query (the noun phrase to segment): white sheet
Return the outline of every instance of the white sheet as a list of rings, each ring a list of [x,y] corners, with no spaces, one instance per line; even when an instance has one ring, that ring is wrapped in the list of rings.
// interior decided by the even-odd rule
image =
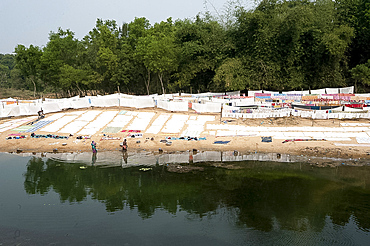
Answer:
[[[56,132],[72,121],[78,117],[76,115],[72,115],[70,116],[66,115],[61,118],[50,124],[41,129],[40,130],[40,131],[47,132],[55,133]]]
[[[154,121],[151,126],[150,126],[146,132],[146,133],[157,134],[160,132],[163,126],[170,117],[170,114],[160,114]]]
[[[187,115],[179,115],[173,114],[170,120],[168,120],[162,131],[162,132],[167,133],[180,133],[186,121],[188,120],[189,116]]]

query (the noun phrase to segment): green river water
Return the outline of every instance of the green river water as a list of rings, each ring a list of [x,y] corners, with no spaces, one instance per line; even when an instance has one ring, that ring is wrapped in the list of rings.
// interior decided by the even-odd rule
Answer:
[[[105,164],[92,166],[80,163],[31,156],[25,157],[0,152],[0,245],[181,245],[370,245],[370,166],[355,167],[343,165],[338,167],[315,167],[306,163],[282,163],[267,161],[244,161],[223,163],[207,162],[172,164],[154,163],[145,170],[141,164],[123,166],[121,160],[117,159],[117,165]]]

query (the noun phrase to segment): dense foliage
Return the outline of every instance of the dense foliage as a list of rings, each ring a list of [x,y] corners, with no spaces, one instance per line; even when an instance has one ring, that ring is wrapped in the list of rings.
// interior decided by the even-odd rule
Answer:
[[[191,93],[209,91],[252,90],[260,89],[280,91],[350,86],[355,84],[357,92],[364,92],[370,84],[370,0],[319,0],[315,1],[299,0],[284,1],[278,0],[262,0],[252,10],[247,10],[242,6],[230,3],[227,7],[228,14],[213,17],[209,15],[197,16],[192,20],[188,19],[174,21],[170,18],[152,26],[146,18],[136,18],[131,22],[118,26],[115,20],[97,20],[96,25],[82,40],[76,39],[72,30],[60,30],[50,33],[48,43],[43,47],[17,45],[14,55],[0,55],[0,86],[4,88],[19,88],[32,90],[36,93],[45,91],[61,93],[65,96],[78,94],[84,95],[88,92],[112,93],[116,91],[139,94],[166,93],[182,91]]]

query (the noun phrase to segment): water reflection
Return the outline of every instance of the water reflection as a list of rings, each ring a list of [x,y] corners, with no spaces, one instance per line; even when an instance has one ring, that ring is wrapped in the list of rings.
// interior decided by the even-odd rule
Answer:
[[[97,158],[97,153],[96,152],[92,154],[92,162],[91,163],[93,167],[96,162]]]
[[[370,167],[359,167],[315,168],[306,164],[244,161],[224,164],[220,163],[211,163],[155,165],[149,171],[140,171],[140,167],[129,167],[124,169],[119,166],[104,168],[97,166],[90,166],[82,170],[78,164],[72,164],[50,159],[43,159],[35,157],[29,160],[24,178],[24,188],[28,194],[47,194],[51,189],[60,194],[61,202],[82,202],[89,196],[104,203],[107,211],[113,212],[129,208],[137,208],[142,218],[149,218],[160,208],[174,214],[180,211],[186,211],[189,215],[197,217],[211,216],[222,208],[226,208],[236,214],[236,224],[263,231],[270,231],[277,227],[288,230],[301,231],[311,230],[320,231],[325,227],[327,217],[331,219],[332,223],[342,226],[347,224],[351,219],[355,220],[359,228],[366,230],[370,230],[370,191],[369,187]],[[122,154],[121,166],[126,163],[124,154]]]
[[[217,162],[253,161],[271,161],[284,163],[291,162],[297,162],[329,165],[334,164],[334,165],[344,163],[348,165],[368,165],[368,159],[352,159],[330,158],[309,156],[282,154],[277,153],[249,152],[244,153],[236,151],[203,151],[201,152],[194,150],[192,151],[187,151],[167,153],[151,152],[144,151],[132,152],[110,151],[112,152],[100,152],[95,156],[100,158],[94,158],[90,152],[60,153],[21,153],[17,155],[25,156],[44,157],[67,162],[70,163],[82,163],[90,166],[93,161],[93,164],[98,166],[102,165],[107,166],[120,166],[124,163],[124,167],[143,165],[149,165],[173,163],[188,163]],[[116,162],[121,158],[122,162]]]

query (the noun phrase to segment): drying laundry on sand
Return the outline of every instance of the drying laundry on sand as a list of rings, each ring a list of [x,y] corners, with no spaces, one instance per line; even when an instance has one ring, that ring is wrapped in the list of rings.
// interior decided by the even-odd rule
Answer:
[[[77,136],[76,139],[90,139],[91,138],[90,134],[89,136]]]
[[[197,141],[200,140],[206,140],[206,137],[193,137],[187,136],[189,137],[167,137],[168,140],[186,140],[188,141],[193,140]]]
[[[231,141],[214,141],[213,144],[227,144]]]
[[[272,137],[271,136],[269,137],[261,137],[263,143],[264,142],[272,142]]]
[[[140,130],[123,130],[120,132],[124,132],[135,133],[139,133],[142,131]]]
[[[119,140],[122,138],[120,137],[116,137],[104,136],[106,137],[102,137],[101,140]]]
[[[284,140],[282,143],[292,142],[305,141],[326,141],[326,139],[286,139],[288,140]]]
[[[61,139],[67,139],[70,137],[68,136],[62,136],[49,134],[45,135],[37,134],[32,133],[31,136],[33,138],[46,138]]]
[[[132,138],[142,138],[143,136],[143,134],[141,133],[129,133],[127,136],[127,137]]]
[[[18,136],[9,136],[5,139],[7,140],[14,139],[23,139],[27,137],[24,135],[20,135]]]

